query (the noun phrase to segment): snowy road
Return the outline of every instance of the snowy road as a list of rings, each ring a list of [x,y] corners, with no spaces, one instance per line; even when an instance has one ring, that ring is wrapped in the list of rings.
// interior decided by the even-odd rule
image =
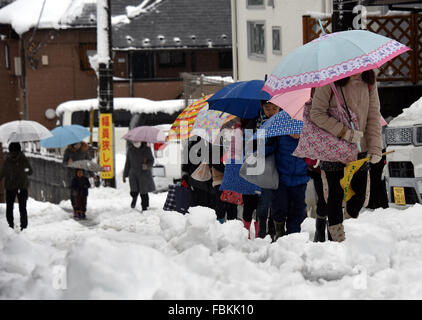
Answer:
[[[358,220],[345,221],[346,239],[344,243],[313,243],[314,220],[308,217],[302,225],[302,232],[281,238],[275,243],[270,243],[270,238],[250,240],[240,221],[231,221],[222,225],[218,223],[212,210],[200,207],[192,208],[190,214],[185,216],[175,212],[165,212],[161,209],[166,197],[165,193],[151,195],[151,210],[144,213],[129,208],[130,201],[127,183],[123,185],[118,175],[118,189],[102,188],[91,189],[88,202],[89,227],[71,219],[69,200],[57,205],[28,200],[29,228],[20,234],[8,228],[5,217],[5,204],[0,204],[0,299],[247,299],[422,299],[422,205],[416,205],[405,210],[389,209],[363,212]],[[18,209],[16,205],[14,218],[18,220]]]

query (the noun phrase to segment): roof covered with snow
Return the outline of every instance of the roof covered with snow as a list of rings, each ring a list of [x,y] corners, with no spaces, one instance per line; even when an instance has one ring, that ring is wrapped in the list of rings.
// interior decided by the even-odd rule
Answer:
[[[114,98],[113,102],[115,110],[127,110],[133,113],[151,113],[164,112],[170,114],[181,110],[185,108],[185,100],[181,99],[173,100],[167,100],[155,101],[143,98]],[[61,104],[56,108],[56,114],[59,116],[66,111],[89,111],[91,108],[98,109],[98,99],[75,100],[68,101]]]
[[[225,0],[111,0],[111,7],[113,30],[112,39],[114,48],[126,49],[131,48],[166,48],[201,47],[231,47],[231,16],[230,1]],[[63,29],[79,27],[96,28],[96,0],[44,0],[17,0],[0,10],[0,24],[10,24],[18,34],[22,34],[36,27],[40,29]]]

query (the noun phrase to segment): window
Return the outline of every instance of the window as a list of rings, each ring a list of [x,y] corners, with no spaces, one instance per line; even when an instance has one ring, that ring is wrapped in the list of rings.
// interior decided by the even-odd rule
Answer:
[[[264,0],[247,0],[247,7],[249,8],[253,7],[251,8],[263,8],[265,7],[264,2]]]
[[[113,122],[115,127],[129,127],[130,120],[132,116],[130,111],[124,110],[113,110]],[[89,121],[90,111],[76,111],[72,113],[72,118],[71,123],[80,125],[85,127],[89,127]],[[94,122],[93,126],[98,128],[99,122],[99,114],[98,110],[94,110]]]
[[[90,70],[93,71],[90,64],[88,56],[91,55],[96,54],[96,49],[97,51],[96,44],[94,43],[80,43],[79,46],[80,67],[81,70],[86,71]]]
[[[248,56],[254,58],[261,60],[265,60],[265,22],[251,22],[247,21],[248,41]]]
[[[223,69],[231,69],[233,68],[232,53],[231,51],[222,51],[224,52],[219,52],[219,67]]]
[[[9,48],[8,44],[5,44],[5,65],[6,69],[10,69],[10,57]]]
[[[274,54],[282,54],[281,41],[281,27],[273,27],[272,30],[272,49]]]
[[[185,54],[182,52],[173,52],[167,51],[169,52],[160,52],[158,55],[158,62],[161,68],[162,67],[181,67],[185,66]]]

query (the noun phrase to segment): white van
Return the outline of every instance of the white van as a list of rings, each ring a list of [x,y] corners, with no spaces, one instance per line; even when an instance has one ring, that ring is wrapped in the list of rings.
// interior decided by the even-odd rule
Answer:
[[[387,165],[384,169],[384,175],[386,179],[387,191],[389,198],[389,202],[399,205],[409,205],[417,203],[422,203],[422,108],[422,97],[408,108],[404,109],[402,113],[392,120],[389,123],[385,130],[385,135],[386,151],[396,150],[395,152],[386,155]]]
[[[155,101],[142,98],[114,98],[114,108],[113,115],[115,143],[115,152],[118,153],[126,154],[127,143],[122,137],[131,129],[141,125],[156,126],[166,132],[167,132],[179,113],[185,108],[185,99]],[[98,142],[98,99],[88,99],[84,100],[74,100],[65,102],[59,105],[56,109],[56,113],[60,120],[60,125],[64,125],[79,124],[89,129],[90,109],[94,109],[94,120],[92,140],[95,147]],[[168,143],[164,149],[159,143],[153,146],[156,163],[153,174],[157,176],[163,176],[175,179],[180,179],[181,169],[177,169],[180,164],[175,156],[178,143]],[[84,141],[89,142],[89,136]],[[163,159],[166,157],[170,159]],[[165,170],[162,169],[164,165]]]

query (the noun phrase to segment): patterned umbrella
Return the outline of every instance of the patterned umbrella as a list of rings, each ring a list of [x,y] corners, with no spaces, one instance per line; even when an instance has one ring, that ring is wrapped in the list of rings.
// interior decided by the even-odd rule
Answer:
[[[406,46],[390,38],[365,30],[349,30],[324,35],[296,49],[282,59],[278,65],[273,71],[265,83],[263,90],[267,92],[272,96],[283,92],[292,91],[303,88],[319,87],[343,78],[368,70],[378,68],[388,61],[411,49]]]
[[[177,140],[181,140],[188,139],[193,128],[195,120],[197,116],[199,111],[207,105],[207,99],[212,95],[208,95],[196,101],[184,109],[181,114],[177,117],[169,131],[165,141]]]
[[[192,135],[197,135],[212,143],[218,133],[224,124],[236,118],[236,116],[226,113],[219,111],[209,110],[208,104],[199,111],[195,120],[194,125],[192,131]]]
[[[260,129],[264,129],[266,138],[277,136],[295,134],[300,134],[302,130],[303,125],[303,121],[296,120],[291,118],[287,112],[283,110],[281,110],[269,119],[262,125]],[[256,138],[256,134],[255,132],[254,138]]]
[[[102,167],[96,163],[90,160],[76,160],[78,161],[70,162],[68,165],[68,167],[77,169],[81,169],[94,172],[99,171],[104,171]]]

